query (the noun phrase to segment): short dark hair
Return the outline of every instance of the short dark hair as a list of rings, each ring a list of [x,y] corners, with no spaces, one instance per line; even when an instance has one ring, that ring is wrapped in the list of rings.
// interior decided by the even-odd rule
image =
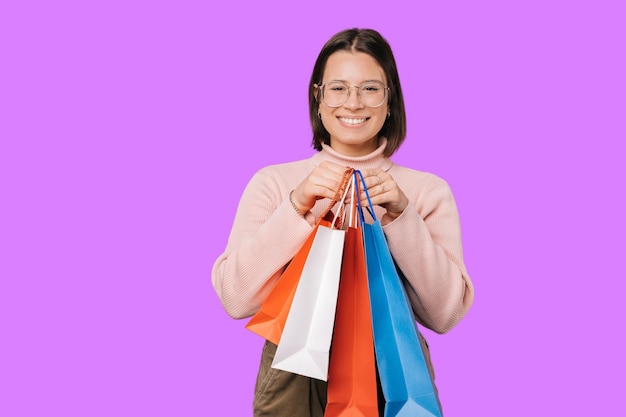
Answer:
[[[314,66],[309,86],[309,104],[310,120],[313,132],[312,146],[318,151],[322,149],[322,143],[330,144],[330,134],[324,127],[321,120],[318,116],[319,106],[319,91],[316,96],[315,84],[322,85],[322,79],[328,59],[333,53],[340,51],[363,52],[374,58],[384,71],[389,89],[388,101],[390,116],[385,122],[379,134],[387,138],[387,145],[383,155],[389,158],[400,146],[406,137],[406,117],[403,97],[396,64],[390,45],[377,31],[370,29],[362,29],[354,28],[339,32],[329,39],[320,52]]]

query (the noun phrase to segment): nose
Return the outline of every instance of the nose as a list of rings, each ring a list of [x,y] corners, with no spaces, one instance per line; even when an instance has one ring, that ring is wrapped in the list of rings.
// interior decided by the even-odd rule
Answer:
[[[344,103],[344,107],[351,109],[355,109],[362,108],[363,106],[358,95],[359,93],[359,87],[357,86],[352,86],[354,87],[349,87],[348,92],[348,98],[346,102]]]

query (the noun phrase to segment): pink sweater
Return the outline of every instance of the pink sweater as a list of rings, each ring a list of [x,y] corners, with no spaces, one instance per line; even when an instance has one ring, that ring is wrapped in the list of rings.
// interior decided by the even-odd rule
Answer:
[[[288,198],[289,193],[322,161],[327,160],[357,169],[379,168],[388,172],[408,197],[409,205],[399,217],[383,227],[392,255],[407,281],[405,285],[418,322],[436,332],[443,333],[454,327],[470,308],[474,295],[473,286],[464,266],[459,218],[454,198],[446,182],[435,175],[399,166],[381,155],[387,142],[383,139],[379,148],[369,155],[355,158],[343,156],[327,146],[309,159],[265,167],[254,175],[242,195],[225,251],[215,261],[212,272],[213,285],[227,313],[234,318],[245,318],[254,314],[286,266],[311,232],[314,221],[328,205],[328,200],[319,200],[305,219],[294,210]],[[375,214],[380,219],[386,211],[376,205]]]

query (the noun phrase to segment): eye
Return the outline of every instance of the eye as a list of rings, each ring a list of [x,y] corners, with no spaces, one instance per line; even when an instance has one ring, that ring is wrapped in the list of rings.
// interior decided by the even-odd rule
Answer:
[[[347,88],[346,87],[344,84],[340,83],[329,83],[327,87],[328,90],[333,92],[337,92],[342,93],[340,92],[345,92]]]
[[[370,84],[366,84],[361,87],[361,91],[365,92],[366,93],[375,93],[381,90],[382,88],[382,86],[381,86],[376,83],[372,83]]]

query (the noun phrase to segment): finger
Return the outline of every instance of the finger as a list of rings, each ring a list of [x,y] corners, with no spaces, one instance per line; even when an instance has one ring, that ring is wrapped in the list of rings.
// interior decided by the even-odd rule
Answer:
[[[377,176],[381,177],[382,180],[386,174],[386,172],[380,169],[364,169],[366,170],[361,170],[361,172],[364,178],[376,177]]]
[[[372,190],[386,181],[388,175],[385,171],[378,169],[369,169],[361,171],[363,175],[363,179],[368,190]]]
[[[322,169],[321,170],[317,170],[309,176],[305,189],[308,195],[314,195],[316,199],[325,198],[334,199],[338,199],[342,197],[342,192],[345,191],[345,177],[334,172]]]
[[[315,174],[327,179],[333,182],[333,187],[338,188],[341,183],[349,179],[346,176],[349,168],[332,163],[326,164],[320,164],[314,171]]]
[[[328,161],[324,161],[317,167],[322,169],[331,171],[336,173],[342,176],[348,167],[332,162]]]

